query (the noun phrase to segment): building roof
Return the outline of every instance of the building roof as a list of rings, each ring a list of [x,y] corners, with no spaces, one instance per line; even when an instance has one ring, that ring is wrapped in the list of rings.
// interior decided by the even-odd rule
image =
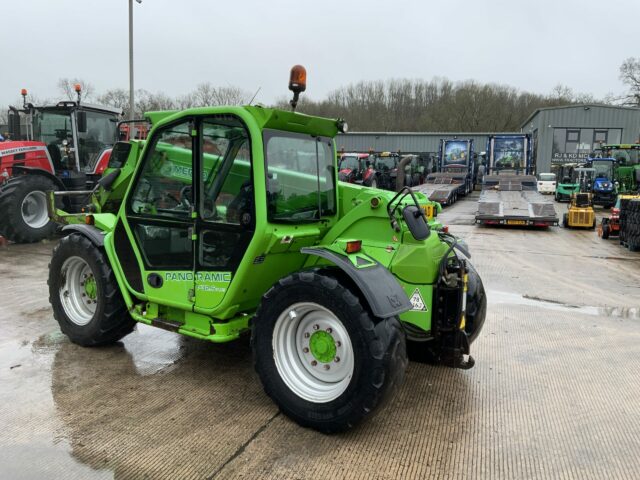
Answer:
[[[628,110],[633,111],[640,112],[640,108],[634,107],[627,107],[612,105],[602,104],[587,103],[583,104],[573,104],[560,106],[548,107],[542,107],[537,109],[533,111],[521,125],[521,129],[524,129],[527,124],[539,113],[542,111],[578,108],[588,109],[593,108],[604,108],[615,109]]]

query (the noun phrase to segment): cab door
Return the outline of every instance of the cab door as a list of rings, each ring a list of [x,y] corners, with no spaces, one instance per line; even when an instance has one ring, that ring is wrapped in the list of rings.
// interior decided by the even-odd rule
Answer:
[[[193,206],[194,162],[194,152],[197,145],[197,133],[193,119],[186,118],[164,127],[156,132],[142,159],[142,167],[134,180],[134,184],[126,200],[126,214],[115,229],[114,242],[115,249],[132,290],[145,294],[152,302],[188,309],[192,308],[194,297],[194,263],[195,259]],[[133,240],[137,255],[132,251],[129,238]]]
[[[220,115],[203,118],[200,124],[199,165],[200,176],[198,186],[198,212],[196,222],[196,250],[195,303],[198,308],[213,309],[221,303],[253,237],[255,229],[255,204],[249,132],[239,118],[229,115]]]

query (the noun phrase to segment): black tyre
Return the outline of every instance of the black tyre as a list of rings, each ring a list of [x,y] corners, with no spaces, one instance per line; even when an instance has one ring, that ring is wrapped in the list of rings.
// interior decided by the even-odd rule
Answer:
[[[335,278],[315,272],[299,272],[282,279],[264,295],[252,324],[252,345],[255,367],[267,394],[285,414],[301,425],[327,433],[343,431],[355,425],[381,405],[395,391],[402,381],[407,362],[405,338],[398,319],[394,317],[382,319],[374,318],[360,302],[357,295]]]
[[[111,268],[105,255],[89,240],[81,234],[74,233],[62,239],[53,252],[49,270],[49,299],[53,309],[54,316],[58,322],[62,331],[75,343],[84,346],[96,346],[109,344],[117,341],[134,330],[135,322],[128,313]]]
[[[562,226],[565,228],[569,228],[568,217],[567,213],[563,214],[562,222]]]
[[[600,231],[601,231],[601,238],[606,240],[607,239],[609,238],[610,234],[610,225],[603,220]]]
[[[47,191],[56,190],[55,184],[49,179],[42,175],[22,175],[9,179],[0,189],[0,218],[2,222],[2,232],[7,239],[17,243],[30,243],[39,241],[52,235],[56,228],[56,224],[49,219],[47,208]]]

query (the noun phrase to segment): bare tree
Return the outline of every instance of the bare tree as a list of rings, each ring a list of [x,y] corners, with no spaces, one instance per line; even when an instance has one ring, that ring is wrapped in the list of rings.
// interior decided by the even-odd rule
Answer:
[[[512,87],[494,84],[482,84],[472,80],[454,83],[445,78],[435,78],[427,81],[421,80],[396,79],[385,82],[381,81],[360,82],[342,87],[330,92],[325,100],[314,101],[306,97],[299,104],[298,109],[303,112],[322,116],[346,118],[353,130],[368,131],[510,131],[519,129],[522,121],[535,109],[540,107],[564,105],[580,102],[596,102],[592,95],[577,94],[568,87],[559,85],[547,96],[518,91]],[[281,108],[288,108],[287,100],[283,98],[276,103]]]
[[[142,89],[136,91],[136,116],[142,116],[145,112],[163,110],[172,110],[176,109],[176,101],[162,92],[156,93],[152,93]]]
[[[129,106],[129,91],[122,88],[118,88],[109,90],[97,97],[97,102],[102,105],[109,106],[120,109],[124,112],[125,116],[128,116]]]
[[[637,58],[631,57],[624,61],[620,68],[620,79],[630,90],[621,98],[622,102],[626,105],[640,107],[640,57]]]
[[[237,87],[214,87],[211,83],[208,82],[199,84],[189,98],[193,102],[193,106],[237,105],[246,104],[250,99],[250,94]]]
[[[82,98],[86,100],[90,100],[93,96],[95,92],[94,86],[90,83],[81,79],[77,78],[60,78],[57,85],[59,90],[67,99],[74,100],[78,97],[75,91],[75,85],[78,84],[81,86],[82,92]]]

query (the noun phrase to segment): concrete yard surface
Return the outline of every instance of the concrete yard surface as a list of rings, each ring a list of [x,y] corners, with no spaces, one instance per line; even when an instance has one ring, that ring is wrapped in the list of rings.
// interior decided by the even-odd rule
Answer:
[[[488,317],[482,333],[472,348],[476,366],[467,371],[410,363],[401,391],[374,416],[346,434],[328,436],[300,427],[279,412],[263,391],[253,369],[248,341],[217,346],[142,325],[113,347],[89,349],[71,344],[57,326],[48,303],[47,267],[55,240],[32,245],[10,245],[0,250],[0,469],[0,479],[184,479],[227,478],[308,479],[346,478],[459,479],[480,478],[503,479],[638,479],[640,469],[640,255],[620,247],[616,239],[602,241],[592,230],[492,228],[473,225],[477,193],[445,210],[440,218],[468,243],[489,297]],[[561,216],[567,205],[554,205]]]

